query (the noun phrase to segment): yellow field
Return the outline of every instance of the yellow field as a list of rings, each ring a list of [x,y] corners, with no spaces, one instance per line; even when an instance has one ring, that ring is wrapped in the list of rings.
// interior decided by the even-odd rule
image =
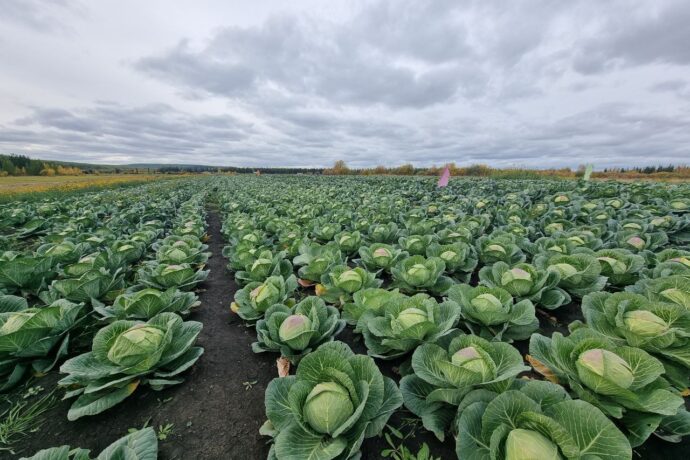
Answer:
[[[13,195],[54,191],[60,192],[77,190],[90,187],[105,187],[123,183],[136,182],[143,182],[160,179],[164,176],[157,175],[123,174],[119,175],[116,174],[112,175],[57,176],[48,177],[40,176],[12,176],[0,177],[0,196],[6,197]]]

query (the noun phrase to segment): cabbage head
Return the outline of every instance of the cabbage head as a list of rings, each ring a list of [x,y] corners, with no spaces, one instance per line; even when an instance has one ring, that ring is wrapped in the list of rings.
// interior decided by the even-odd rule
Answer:
[[[287,254],[283,250],[274,255],[270,250],[263,250],[258,253],[257,257],[252,260],[243,267],[243,270],[236,271],[235,278],[239,285],[243,286],[251,282],[262,282],[272,276],[280,276],[287,277],[292,274],[292,265],[290,261],[286,259]]]
[[[146,265],[139,270],[137,276],[139,281],[143,286],[157,289],[164,290],[174,287],[184,291],[189,291],[194,289],[197,285],[206,280],[209,274],[209,270],[196,269],[189,264],[158,264],[155,263]]]
[[[634,284],[639,278],[642,270],[646,266],[645,259],[641,255],[635,254],[625,249],[604,249],[594,253],[601,266],[601,274],[607,277],[609,284],[618,287],[623,287]]]
[[[61,299],[45,307],[28,308],[25,299],[18,297],[0,295],[0,391],[5,391],[15,386],[25,377],[30,370],[38,374],[46,373],[56,364],[57,360],[67,355],[70,335],[83,318],[84,306]]]
[[[491,288],[483,286],[472,287],[466,284],[452,286],[446,295],[459,306],[461,321],[471,333],[490,340],[504,341],[508,342],[527,339],[539,327],[539,322],[535,315],[535,308],[530,300],[525,299],[515,303],[513,298],[509,292],[501,288]]]
[[[306,458],[315,458],[343,460],[359,457],[362,443],[367,438],[380,435],[392,413],[403,403],[400,391],[393,380],[383,376],[372,358],[355,354],[342,342],[335,341],[324,344],[301,360],[297,368],[296,375],[272,380],[267,387],[265,401],[267,420],[260,432],[275,439],[268,457],[278,460],[302,460]]]
[[[126,320],[118,320],[99,330],[94,337],[91,351],[67,360],[60,368],[60,372],[67,375],[58,382],[60,386],[68,389],[67,398],[79,396],[68,411],[68,419],[72,421],[85,416],[98,414],[116,405],[134,392],[139,385],[147,385],[156,391],[183,382],[179,374],[191,367],[203,353],[203,348],[193,346],[202,328],[202,323],[192,321],[184,322],[176,313],[162,313],[145,322]]]
[[[479,272],[480,284],[492,288],[500,288],[506,290],[518,301],[526,299],[531,301],[535,306],[553,310],[563,305],[570,303],[571,299],[570,295],[558,286],[560,279],[560,273],[555,270],[544,270],[527,263],[520,263],[511,267],[504,262],[497,262],[491,266],[482,267]]]
[[[100,303],[94,305],[94,310],[105,318],[124,319],[140,319],[147,320],[163,312],[172,312],[184,316],[189,314],[192,309],[200,305],[197,295],[192,292],[183,292],[173,287],[164,291],[151,288],[146,288],[139,291],[126,292],[118,296],[110,307]]]
[[[360,264],[370,271],[384,270],[389,272],[392,266],[398,263],[398,261],[408,256],[406,252],[387,244],[379,243],[375,243],[370,246],[361,246],[358,251],[360,258],[356,262]]]
[[[626,288],[627,291],[640,294],[653,301],[672,303],[682,306],[690,311],[690,275],[674,275],[669,277],[654,279],[643,279],[639,281],[634,285]]]
[[[267,352],[276,352],[289,359],[293,364],[297,364],[301,358],[325,342],[333,340],[345,327],[345,321],[340,319],[340,314],[337,308],[325,304],[323,300],[318,297],[311,296],[304,299],[291,308],[281,304],[274,305],[267,310],[263,318],[256,323],[257,341],[252,344],[252,350],[256,353]]]
[[[263,283],[257,282],[250,283],[235,293],[234,301],[231,307],[243,320],[253,322],[263,317],[268,308],[276,304],[288,304],[292,303],[291,297],[297,288],[297,280],[294,275],[290,275],[287,279],[280,276],[272,276],[267,279]]]
[[[366,347],[370,356],[382,359],[392,359],[406,354],[424,342],[432,342],[451,332],[458,322],[460,310],[457,304],[452,301],[445,301],[440,304],[433,298],[425,294],[417,294],[411,297],[401,296],[395,296],[377,310],[371,309],[364,311],[357,322],[356,330],[363,334]]]
[[[464,335],[456,333],[442,338],[436,343],[424,343],[414,351],[411,362],[413,373],[403,377],[400,384],[406,408],[422,419],[423,425],[427,430],[431,431],[442,441],[466,395],[477,389],[498,393],[505,391],[512,386],[517,375],[531,369],[524,365],[520,352],[510,344],[499,342],[490,342],[475,335]]]
[[[643,349],[661,361],[666,369],[666,377],[683,390],[690,384],[690,311],[677,304],[652,301],[638,294],[623,292],[613,293],[603,292],[586,295],[582,301],[582,311],[587,326],[604,335],[618,345],[626,345]],[[571,331],[585,325],[578,322],[570,325]]]
[[[328,303],[340,305],[350,300],[353,294],[361,290],[369,288],[377,288],[382,284],[382,280],[376,278],[376,274],[367,271],[363,268],[359,267],[351,268],[346,265],[337,265],[330,268],[328,272],[321,277],[321,283],[316,292],[322,298]]]
[[[606,284],[607,280],[606,276],[601,276],[601,265],[594,255],[587,254],[575,254],[571,255],[561,255],[551,256],[541,255],[534,258],[534,266],[541,270],[545,270],[556,271],[560,278],[558,286],[568,292],[569,294],[581,297],[591,292],[595,292],[603,290]]]
[[[393,286],[398,288],[403,292],[409,294],[426,291],[438,295],[444,294],[454,283],[452,279],[443,275],[446,266],[444,260],[438,257],[425,258],[419,255],[415,255],[402,260],[391,270],[393,279]]]
[[[613,460],[631,460],[632,449],[624,434],[597,408],[586,401],[572,400],[561,386],[545,381],[529,381],[523,385],[496,395],[479,394],[463,410],[456,421],[455,428],[457,433],[456,448],[458,458],[490,458],[498,460],[549,460],[595,458],[607,458]]]
[[[662,376],[666,372],[662,363],[642,349],[626,346],[619,346],[603,335],[588,328],[578,328],[567,337],[557,332],[550,338],[535,334],[531,337],[529,350],[531,356],[548,369],[558,381],[567,386],[580,398],[593,404],[608,416],[619,420],[633,447],[640,445],[655,431],[658,436],[676,442],[682,435],[690,433],[690,416],[683,407],[683,399]]]
[[[378,288],[368,288],[354,293],[351,301],[343,305],[342,314],[343,319],[350,325],[356,326],[361,315],[367,310],[380,311],[383,305],[393,300],[400,300],[405,297],[397,289],[389,290]],[[354,331],[359,332],[356,327]]]
[[[443,244],[433,243],[427,248],[426,257],[439,257],[444,261],[446,266],[445,271],[448,275],[461,282],[468,282],[472,273],[478,265],[478,260],[475,249],[470,245],[462,240],[451,244]]]
[[[340,265],[345,261],[339,247],[335,242],[331,242],[322,246],[317,243],[305,243],[300,244],[299,250],[300,254],[293,259],[293,264],[299,268],[298,273],[299,278],[310,281],[319,282],[324,274],[334,265]]]

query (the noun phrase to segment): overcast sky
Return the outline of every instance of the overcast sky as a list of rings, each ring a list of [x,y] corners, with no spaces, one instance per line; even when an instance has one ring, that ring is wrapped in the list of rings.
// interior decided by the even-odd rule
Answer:
[[[115,0],[0,0],[0,150],[40,158],[99,163],[153,162],[259,166],[326,166],[341,158],[354,167],[411,163],[424,166],[452,161],[462,165],[480,162],[495,166],[557,167],[592,162],[597,167],[657,164],[690,164],[690,1],[574,1],[276,0],[227,1]]]

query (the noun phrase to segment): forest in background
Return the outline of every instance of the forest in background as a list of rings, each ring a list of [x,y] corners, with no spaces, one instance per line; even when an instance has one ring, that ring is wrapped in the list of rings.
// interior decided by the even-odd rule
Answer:
[[[179,164],[175,165],[158,164],[99,165],[34,159],[21,155],[0,155],[0,176],[74,176],[86,174],[188,174],[211,173],[242,174],[295,174],[338,175],[401,175],[438,176],[447,165],[452,176],[488,177],[514,179],[536,179],[547,178],[576,179],[584,174],[585,166],[581,165],[577,169],[565,168],[554,169],[496,168],[481,163],[468,166],[458,166],[454,163],[438,166],[419,168],[411,164],[389,167],[381,165],[370,168],[349,168],[344,160],[337,160],[331,168],[303,168],[265,167],[260,168]],[[609,168],[592,173],[592,178],[630,180],[637,179],[676,180],[690,180],[690,167],[677,165],[659,165],[657,166]]]

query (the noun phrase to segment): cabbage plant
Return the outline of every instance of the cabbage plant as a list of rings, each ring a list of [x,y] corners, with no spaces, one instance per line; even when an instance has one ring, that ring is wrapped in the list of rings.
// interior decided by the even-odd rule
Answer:
[[[120,240],[112,243],[109,248],[113,255],[110,257],[118,257],[120,266],[124,266],[132,264],[142,258],[146,249],[145,243],[129,240]]]
[[[272,276],[268,278],[263,282],[252,282],[236,292],[231,309],[239,315],[244,321],[255,321],[262,318],[267,309],[275,304],[283,303],[289,305],[292,301],[291,296],[297,288],[297,280],[294,275],[290,275],[287,279],[280,276]]]
[[[73,448],[66,445],[45,449],[39,451],[31,457],[23,457],[19,460],[92,460],[119,460],[123,459],[130,460],[158,460],[158,438],[155,430],[151,427],[147,427],[140,430],[136,430],[117,440],[104,449],[97,457],[92,457],[89,449]]]
[[[531,243],[525,244],[525,250],[533,255],[545,254],[549,256],[558,255],[569,255],[581,253],[591,254],[593,252],[589,247],[585,246],[585,241],[578,237],[552,236],[547,237],[542,237]],[[562,234],[562,231],[557,234]]]
[[[14,255],[10,256],[5,253],[4,257],[0,257],[0,292],[4,292],[7,294],[36,294],[42,290],[50,280],[54,279],[53,263],[51,258],[33,257],[23,257]]]
[[[77,278],[73,278],[54,280],[50,286],[48,291],[44,291],[39,294],[40,298],[47,304],[56,300],[62,298],[75,302],[94,302],[98,300],[111,300],[115,298],[125,286],[124,278],[121,270],[117,270],[113,273],[104,268],[88,270]]]
[[[384,270],[389,272],[391,268],[398,263],[401,259],[406,258],[409,254],[399,249],[387,244],[381,243],[375,243],[370,246],[361,246],[358,251],[360,258],[355,261],[360,264],[370,271],[375,271]]]
[[[53,263],[67,264],[75,262],[89,250],[90,246],[87,242],[75,243],[72,241],[64,240],[56,243],[48,243],[40,245],[36,250],[35,256],[38,256],[42,258],[51,258]]]
[[[267,422],[261,427],[261,433],[273,437],[274,441],[268,459],[285,460],[301,460],[309,458],[345,460],[359,458],[361,446],[365,439],[380,435],[392,413],[403,403],[400,391],[393,380],[383,376],[372,358],[354,354],[345,343],[336,341],[324,344],[301,360],[294,376],[273,379],[267,387],[265,399]]]
[[[290,261],[286,259],[287,254],[283,251],[278,252],[274,255],[270,250],[263,250],[258,253],[256,258],[245,266],[243,270],[240,270],[235,273],[235,278],[240,285],[245,285],[250,282],[262,282],[272,276],[280,276],[287,277],[292,274],[292,265]]]
[[[334,265],[338,265],[344,262],[341,252],[335,241],[322,246],[316,243],[301,243],[299,250],[300,254],[294,258],[293,264],[300,267],[298,271],[299,278],[310,281],[319,282],[324,274]]]
[[[659,436],[670,441],[678,441],[681,436],[690,433],[690,416],[683,407],[683,399],[662,376],[665,372],[662,363],[642,349],[626,346],[619,346],[601,334],[586,328],[575,329],[567,338],[557,332],[550,338],[535,334],[530,338],[529,354],[549,370],[558,381],[568,386],[580,399],[590,402],[611,418],[618,419],[633,447],[640,445],[654,432]]]
[[[301,358],[325,342],[333,340],[345,327],[345,321],[340,319],[340,313],[335,307],[325,304],[323,300],[317,297],[311,296],[305,298],[292,308],[282,304],[277,304],[268,308],[263,318],[256,323],[257,341],[252,344],[252,350],[256,353],[267,352],[277,352],[290,360],[293,364],[297,364]]]
[[[680,388],[686,388],[690,382],[690,311],[679,305],[675,304],[651,301],[643,296],[627,292],[609,293],[600,292],[587,295],[582,299],[582,311],[587,326],[603,334],[616,344],[640,348],[653,355],[663,363],[666,369],[667,378],[674,381]],[[570,325],[571,330],[585,326],[578,322]]]
[[[197,295],[192,292],[183,292],[173,287],[164,291],[151,288],[146,288],[139,291],[126,292],[118,296],[110,307],[98,302],[94,304],[94,310],[107,319],[140,319],[147,320],[163,312],[170,312],[188,316],[192,309],[200,305]]]
[[[474,238],[472,231],[463,225],[455,225],[439,230],[436,234],[436,240],[439,245],[452,245],[456,243],[464,243],[469,244]]]
[[[641,272],[645,265],[645,259],[641,255],[635,254],[625,249],[604,249],[596,252],[595,255],[601,266],[601,275],[608,277],[608,283],[617,287],[623,287],[634,284],[639,278]]]
[[[497,234],[485,235],[478,238],[475,244],[478,253],[479,259],[484,265],[489,265],[502,260],[510,265],[526,261],[526,257],[524,253],[516,243],[517,238],[514,235],[503,233]]]
[[[359,318],[356,329],[363,334],[365,344],[369,355],[381,359],[392,359],[406,354],[424,342],[432,342],[451,332],[458,322],[460,310],[457,304],[452,301],[445,301],[440,304],[433,298],[425,294],[417,294],[411,297],[399,296],[391,299],[376,310],[372,309],[365,310]]]
[[[76,304],[62,299],[44,307],[28,308],[26,301],[22,298],[11,296],[0,296],[0,391],[6,391],[20,382],[30,370],[38,374],[44,374],[54,367],[57,361],[68,354],[70,334],[84,317],[82,314],[84,309],[83,304]]]
[[[652,268],[644,271],[647,278],[664,278],[676,275],[680,275],[690,277],[690,251],[678,249],[666,249],[658,253],[654,254],[654,258],[652,262]]]
[[[409,257],[400,261],[396,266],[391,269],[393,280],[393,286],[399,288],[402,292],[410,294],[422,291],[427,291],[434,294],[441,295],[445,293],[454,283],[452,279],[443,275],[446,266],[444,261],[440,258],[436,257],[425,258],[422,256],[418,255]]]
[[[200,283],[206,280],[209,274],[209,270],[196,269],[189,264],[154,264],[146,265],[139,270],[137,274],[138,281],[144,286],[157,289],[164,290],[174,287],[181,290],[186,291],[192,290]]]
[[[519,351],[510,344],[499,342],[490,342],[475,335],[457,335],[450,340],[450,336],[445,337],[437,343],[425,343],[418,347],[413,354],[411,364],[413,373],[403,377],[400,384],[406,408],[422,419],[423,425],[427,430],[431,431],[442,441],[466,395],[474,390],[479,389],[500,393],[511,387],[517,375],[531,369],[524,365]]]
[[[401,248],[406,252],[411,255],[424,255],[431,244],[434,240],[434,235],[410,235],[408,236],[404,236],[399,238],[398,243]]]
[[[426,257],[438,257],[443,260],[446,266],[445,271],[448,275],[461,282],[468,282],[473,272],[478,264],[478,260],[475,249],[464,241],[461,241],[449,244],[443,244],[433,243],[428,246],[426,253]]]
[[[286,255],[291,259],[295,257],[299,254],[299,249],[303,236],[299,227],[291,228],[285,229],[278,234],[276,242],[278,250],[285,251]]]
[[[627,287],[626,290],[632,292],[641,294],[653,301],[667,302],[676,304],[690,310],[690,275],[686,276],[682,275],[675,275],[664,278],[652,279],[645,279],[638,281],[635,285]]]
[[[317,286],[316,293],[328,303],[338,304],[342,304],[350,300],[354,293],[363,289],[372,288],[377,288],[382,284],[382,280],[376,278],[375,274],[367,271],[360,267],[351,268],[346,265],[339,265],[330,267],[330,270],[321,277],[321,284]]]
[[[387,223],[379,223],[370,226],[368,230],[368,236],[371,241],[375,243],[380,243],[393,244],[398,240],[399,230],[398,225],[394,222],[389,222]]]
[[[342,232],[336,235],[334,239],[343,254],[347,254],[349,255],[357,253],[361,245],[362,241],[362,234],[358,231],[351,232]]]
[[[599,262],[593,255],[587,254],[575,254],[571,255],[561,255],[551,256],[541,255],[534,258],[534,266],[541,270],[550,270],[555,271],[559,274],[560,278],[558,286],[568,292],[569,294],[581,297],[589,293],[603,290],[606,284],[607,280],[606,276],[601,276],[601,266]]]
[[[617,247],[623,248],[638,253],[646,250],[650,251],[654,251],[664,246],[668,243],[668,236],[663,232],[643,232],[632,230],[624,230],[615,234],[615,243]]]
[[[530,381],[517,389],[512,389],[493,397],[476,398],[464,408],[455,425],[457,434],[456,449],[458,458],[468,458],[502,460],[542,460],[601,458],[616,460],[631,460],[632,449],[624,434],[597,408],[586,401],[572,400],[562,387],[548,382]]]
[[[531,301],[527,299],[515,302],[511,294],[502,288],[492,288],[484,286],[473,287],[466,284],[452,286],[447,293],[448,298],[459,305],[461,322],[471,333],[490,340],[504,341],[508,342],[527,339],[539,326],[539,322],[535,315],[535,308]]]
[[[78,396],[68,411],[68,419],[72,421],[82,417],[100,413],[123,401],[141,385],[147,385],[157,391],[184,381],[178,376],[193,365],[203,353],[203,348],[193,346],[202,328],[202,324],[194,321],[184,322],[176,313],[161,313],[146,322],[127,320],[118,320],[99,330],[94,337],[91,351],[68,360],[60,368],[60,373],[68,374],[57,383],[68,390],[66,398]]]
[[[389,290],[378,288],[367,288],[354,293],[351,300],[343,305],[342,312],[342,317],[349,325],[356,326],[358,321],[361,316],[365,311],[370,310],[377,312],[381,310],[382,306],[390,301],[399,301],[405,297],[397,289]],[[358,332],[360,331],[355,326],[355,331]]]
[[[271,250],[265,246],[256,246],[250,243],[241,243],[236,246],[225,246],[222,251],[223,256],[228,259],[227,267],[229,271],[235,271],[244,270],[247,266],[252,264],[263,250]]]
[[[188,235],[181,236],[177,235],[171,235],[160,241],[160,243],[154,246],[156,253],[156,258],[159,263],[172,264],[183,264],[200,265],[206,263],[211,254],[210,252],[205,252],[208,246],[200,241],[196,236]]]
[[[505,290],[518,301],[526,299],[531,301],[535,306],[552,310],[569,303],[571,299],[570,295],[558,286],[560,279],[560,273],[555,270],[544,270],[527,263],[520,263],[511,267],[504,262],[497,262],[491,266],[482,267],[479,272],[480,284],[492,288],[500,288]]]
[[[339,224],[330,222],[316,221],[312,227],[311,236],[317,240],[324,243],[333,240],[336,234],[340,232],[342,227]]]

